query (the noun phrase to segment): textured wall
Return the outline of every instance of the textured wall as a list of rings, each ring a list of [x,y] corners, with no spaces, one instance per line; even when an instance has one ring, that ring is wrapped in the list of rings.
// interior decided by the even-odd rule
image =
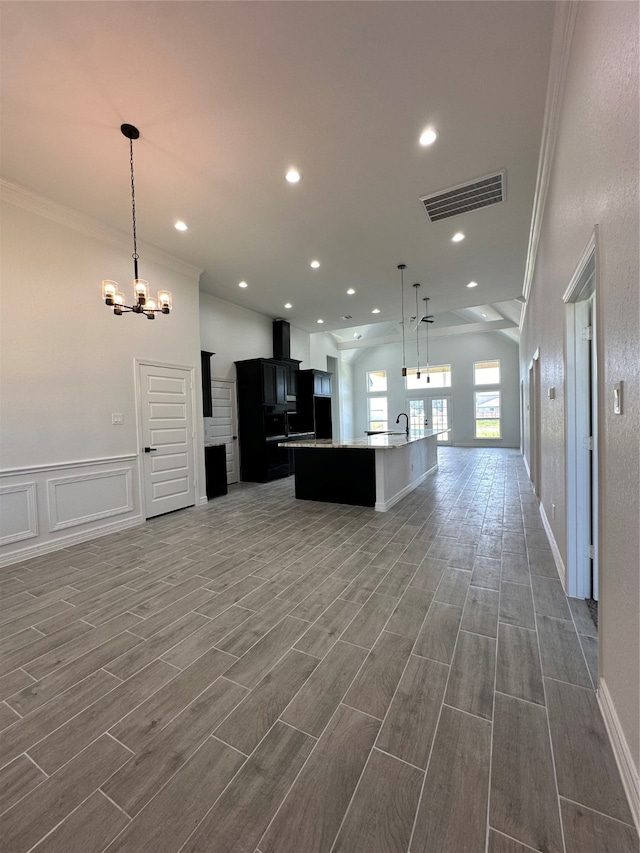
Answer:
[[[542,501],[549,518],[552,501],[557,508],[553,531],[564,557],[565,552],[564,311],[562,298],[596,224],[598,228],[596,309],[598,326],[599,373],[600,551],[600,665],[637,769],[640,764],[640,650],[639,441],[640,413],[638,390],[640,386],[638,246],[638,4],[627,2],[579,2],[539,249],[521,344],[521,376],[526,380],[528,364],[536,348],[540,348]],[[625,388],[624,415],[613,415],[613,384],[622,379]],[[556,401],[546,400],[546,388],[553,384],[557,390]]]

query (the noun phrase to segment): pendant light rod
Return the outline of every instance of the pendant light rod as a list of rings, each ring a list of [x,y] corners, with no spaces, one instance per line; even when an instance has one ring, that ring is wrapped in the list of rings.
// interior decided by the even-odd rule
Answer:
[[[428,307],[429,297],[424,297],[425,307],[425,314],[424,319],[426,323],[426,347],[427,383],[430,383],[429,354],[429,332],[428,334],[429,324],[434,321],[429,314]]]
[[[416,310],[416,338],[417,360],[417,369],[416,378],[420,379],[421,375],[420,368],[419,339],[419,332],[420,320],[418,310],[418,291],[420,287],[420,283],[415,283],[413,286],[415,290]]]
[[[406,365],[405,340],[405,325],[404,302],[404,271],[406,268],[406,264],[399,264],[397,268],[401,271],[401,304],[402,316],[401,320],[402,336],[402,376],[405,377],[407,372]]]
[[[144,315],[149,319],[154,320],[156,313],[169,314],[172,306],[172,297],[170,292],[166,290],[160,290],[156,300],[149,299],[149,282],[139,278],[138,267],[136,206],[135,193],[133,146],[133,140],[138,139],[141,133],[135,126],[128,124],[122,124],[120,128],[122,134],[129,140],[130,160],[130,172],[132,216],[134,278],[134,300],[131,306],[125,304],[123,294],[119,292],[117,282],[105,279],[102,283],[102,295],[106,305],[113,308],[113,313],[117,316],[130,312]]]

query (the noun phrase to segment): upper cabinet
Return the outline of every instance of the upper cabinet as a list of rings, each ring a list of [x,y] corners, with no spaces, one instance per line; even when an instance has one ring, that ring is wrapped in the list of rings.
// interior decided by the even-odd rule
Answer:
[[[330,397],[332,394],[331,382],[332,374],[325,371],[314,369],[309,369],[300,371],[299,381],[300,393],[308,395]]]
[[[203,417],[212,417],[212,400],[211,377],[211,358],[215,353],[205,351],[201,351],[201,370],[202,386],[203,408]]]

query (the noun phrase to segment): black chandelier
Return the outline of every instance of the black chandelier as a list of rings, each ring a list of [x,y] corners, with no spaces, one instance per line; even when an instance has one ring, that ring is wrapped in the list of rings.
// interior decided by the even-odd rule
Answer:
[[[149,299],[149,282],[138,277],[138,264],[135,195],[133,152],[133,140],[138,139],[140,135],[139,131],[135,126],[128,124],[122,124],[120,129],[123,135],[129,139],[133,237],[134,285],[134,300],[133,305],[126,305],[124,295],[119,291],[117,282],[105,279],[102,283],[102,295],[106,305],[113,308],[113,313],[118,316],[128,312],[145,315],[148,319],[153,320],[156,313],[169,314],[172,306],[171,292],[164,290],[159,291],[156,300]]]

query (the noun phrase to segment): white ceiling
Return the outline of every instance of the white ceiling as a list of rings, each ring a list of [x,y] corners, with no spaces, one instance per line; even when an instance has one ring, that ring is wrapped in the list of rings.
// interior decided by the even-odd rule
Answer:
[[[204,269],[200,289],[270,316],[283,316],[309,332],[340,330],[378,321],[391,331],[400,321],[398,262],[406,262],[405,287],[419,281],[436,315],[481,305],[517,321],[517,298],[522,290],[542,128],[554,3],[501,0],[494,2],[185,2],[2,2],[2,177],[127,232],[130,228],[128,143],[118,129],[124,121],[138,126],[142,137],[134,143],[138,237]],[[432,225],[418,198],[502,169],[506,170],[507,201]],[[427,124],[436,127],[440,136],[431,148],[420,148],[416,139]],[[300,168],[304,180],[294,187],[283,180],[290,165]],[[479,315],[449,315],[449,323],[477,322]],[[178,217],[190,226],[185,234],[173,229]],[[449,237],[460,229],[467,237],[455,245]],[[308,266],[313,257],[322,261],[317,271]]]

